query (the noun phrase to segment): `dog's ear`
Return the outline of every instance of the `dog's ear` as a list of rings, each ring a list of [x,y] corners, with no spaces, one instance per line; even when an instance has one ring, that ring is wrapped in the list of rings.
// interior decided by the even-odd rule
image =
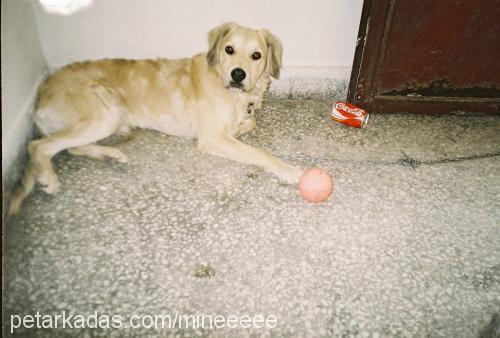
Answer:
[[[222,40],[232,28],[233,28],[237,25],[235,23],[229,22],[216,27],[211,30],[208,35],[208,40],[209,48],[207,54],[207,61],[210,66],[214,66],[218,61],[218,53],[220,44]]]
[[[267,30],[263,29],[262,31],[267,44],[268,51],[267,56],[267,69],[269,73],[273,78],[278,79],[280,75],[280,71],[282,63],[282,57],[283,51],[282,44],[279,38],[274,35]]]

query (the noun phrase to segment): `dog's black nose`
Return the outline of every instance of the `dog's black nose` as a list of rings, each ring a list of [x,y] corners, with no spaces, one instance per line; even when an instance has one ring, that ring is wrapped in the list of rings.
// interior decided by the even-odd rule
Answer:
[[[246,74],[244,70],[240,68],[234,68],[236,69],[232,70],[231,75],[232,79],[236,82],[240,82],[244,80],[246,76]]]

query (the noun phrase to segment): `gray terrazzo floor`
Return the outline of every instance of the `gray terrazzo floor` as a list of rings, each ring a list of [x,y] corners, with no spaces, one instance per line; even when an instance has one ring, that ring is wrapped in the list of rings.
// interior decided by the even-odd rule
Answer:
[[[272,329],[130,329],[18,329],[14,332],[27,336],[101,336],[318,337],[476,337],[494,313],[500,312],[500,117],[481,115],[427,116],[407,115],[372,115],[366,129],[360,130],[336,124],[329,120],[330,103],[320,101],[270,101],[258,115],[258,128],[242,138],[250,144],[268,149],[276,155],[302,168],[320,166],[332,173],[335,185],[332,197],[320,205],[309,205],[299,197],[296,186],[285,185],[263,170],[198,153],[193,140],[177,138],[150,131],[136,131],[131,140],[117,145],[130,158],[130,164],[123,165],[60,154],[53,160],[61,181],[61,191],[53,197],[38,190],[26,200],[21,216],[7,220],[4,231],[4,331],[10,332],[10,315],[43,314],[103,314],[124,316],[166,314],[274,315],[278,325]]]

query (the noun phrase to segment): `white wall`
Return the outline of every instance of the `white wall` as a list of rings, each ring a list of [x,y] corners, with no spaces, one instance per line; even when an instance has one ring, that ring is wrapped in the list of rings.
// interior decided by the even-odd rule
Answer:
[[[325,68],[326,76],[348,76],[353,57],[363,0],[179,0],[95,0],[92,6],[70,16],[62,16],[45,12],[41,6],[37,6],[35,11],[44,52],[51,67],[55,68],[74,61],[107,57],[146,58],[162,57],[177,58],[190,56],[207,48],[206,35],[210,28],[226,21],[234,21],[243,25],[266,28],[281,38],[285,49],[284,57],[285,75],[292,69],[300,68],[297,73],[304,74],[304,66]],[[313,74],[322,74],[316,70]]]
[[[1,56],[2,60],[1,64],[2,110],[2,177],[5,182],[6,172],[10,170],[12,165],[23,148],[26,140],[30,136],[32,128],[31,118],[33,110],[33,103],[37,87],[47,71],[47,64],[43,56],[33,13],[32,5],[29,1],[11,0],[3,0],[1,14]]]

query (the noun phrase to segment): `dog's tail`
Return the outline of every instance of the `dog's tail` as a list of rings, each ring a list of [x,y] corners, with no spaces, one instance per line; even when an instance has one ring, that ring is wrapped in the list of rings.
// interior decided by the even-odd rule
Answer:
[[[9,206],[8,215],[17,215],[24,200],[32,191],[36,183],[36,171],[34,166],[31,161],[30,161],[18,187],[16,189],[13,195]]]

